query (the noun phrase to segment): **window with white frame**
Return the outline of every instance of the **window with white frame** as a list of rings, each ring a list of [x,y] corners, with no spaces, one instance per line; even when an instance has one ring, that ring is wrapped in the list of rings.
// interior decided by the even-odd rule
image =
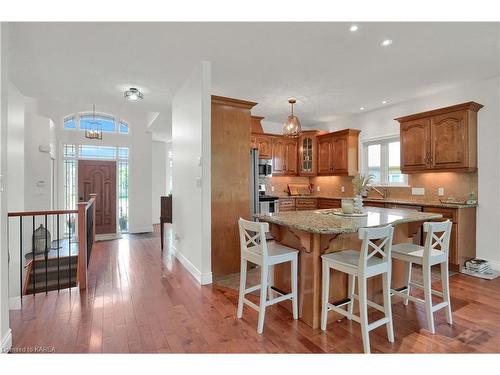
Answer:
[[[400,162],[400,140],[399,136],[395,136],[381,139],[367,141],[363,143],[364,163],[364,173],[369,174],[374,176],[374,184],[385,185],[407,185],[407,175],[401,173]]]
[[[94,114],[91,112],[80,112],[82,113],[77,113],[66,116],[63,120],[63,128],[66,130],[100,130],[106,133],[110,133],[129,134],[129,125],[125,120],[116,118],[112,115],[101,113]]]

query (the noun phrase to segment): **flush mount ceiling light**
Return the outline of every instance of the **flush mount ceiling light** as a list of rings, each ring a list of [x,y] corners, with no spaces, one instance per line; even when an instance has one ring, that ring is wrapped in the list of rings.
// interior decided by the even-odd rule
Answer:
[[[360,107],[360,109],[362,112],[365,108],[364,107]]]
[[[388,102],[385,100],[384,100],[380,103],[385,104]]]
[[[283,126],[283,135],[287,137],[296,138],[301,134],[301,125],[299,120],[297,116],[295,116],[293,112],[294,104],[296,103],[296,99],[295,98],[291,98],[287,101],[290,103],[291,107],[291,115],[289,115]]]
[[[355,24],[351,25],[349,29],[351,32],[355,32],[359,30],[359,26]]]
[[[393,41],[390,39],[386,39],[384,40],[379,44],[383,47],[386,47],[392,45]]]
[[[96,120],[95,115],[95,103],[93,106],[92,116],[92,120],[87,122],[89,123],[85,126],[87,126],[87,130],[85,132],[85,137],[89,139],[96,140],[102,140],[102,126],[101,122]]]
[[[127,101],[132,102],[137,102],[143,99],[144,96],[142,92],[137,89],[138,88],[133,88],[133,87],[126,91],[125,90],[124,96]]]

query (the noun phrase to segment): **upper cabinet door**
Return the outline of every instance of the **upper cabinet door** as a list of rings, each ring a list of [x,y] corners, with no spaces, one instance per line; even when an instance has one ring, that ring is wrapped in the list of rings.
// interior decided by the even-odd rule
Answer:
[[[326,137],[318,137],[318,174],[331,174],[333,170],[332,161],[332,136]]]
[[[285,141],[281,137],[277,137],[272,139],[272,175],[281,175],[286,174],[286,151],[287,153]]]
[[[467,154],[467,142],[466,138],[467,132],[467,120],[466,111],[457,111],[431,117],[431,147],[432,153],[430,162],[433,169],[439,169],[462,168],[466,166]]]
[[[401,129],[400,133],[401,139],[401,169],[403,173],[415,171],[424,170],[429,167],[430,156],[430,120],[427,118],[423,118],[415,120],[401,123]]]
[[[292,139],[293,140],[286,140],[285,145],[286,143],[286,174],[289,175],[297,175],[298,170],[297,153],[298,155],[297,145],[297,141]]]
[[[316,164],[317,156],[316,158],[317,149],[316,140],[316,136],[309,134],[305,134],[303,133],[299,139],[299,145],[298,143],[299,153],[299,174],[303,176],[312,176],[316,175],[316,171],[317,169]]]
[[[272,156],[272,142],[271,137],[270,137],[266,135],[257,135],[256,138],[256,147],[258,148],[259,152],[259,158],[264,159],[270,159]]]
[[[333,136],[333,170],[335,174],[348,174],[348,139],[347,135],[343,136]]]

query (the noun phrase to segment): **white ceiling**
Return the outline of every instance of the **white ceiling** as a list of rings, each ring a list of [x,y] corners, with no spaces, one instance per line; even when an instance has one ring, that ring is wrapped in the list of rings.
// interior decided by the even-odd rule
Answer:
[[[12,81],[25,95],[67,102],[135,106],[137,111],[169,112],[171,98],[191,69],[201,60],[212,61],[214,94],[255,101],[259,103],[253,112],[271,121],[282,122],[288,113],[287,97],[298,97],[296,112],[305,126],[326,123],[342,115],[359,112],[361,106],[369,110],[381,107],[381,100],[388,100],[388,105],[499,74],[499,23],[361,23],[358,33],[350,33],[348,23],[12,23],[10,31],[11,42],[9,68]],[[123,103],[123,90],[131,85],[144,90],[145,99],[138,104]],[[379,44],[386,37],[394,41],[392,46],[383,49]]]

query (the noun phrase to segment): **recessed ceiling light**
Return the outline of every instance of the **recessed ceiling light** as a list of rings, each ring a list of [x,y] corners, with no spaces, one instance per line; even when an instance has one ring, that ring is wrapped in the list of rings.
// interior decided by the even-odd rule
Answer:
[[[355,32],[359,30],[359,26],[354,24],[352,25],[351,25],[349,30],[352,32]]]
[[[366,109],[364,107],[360,107],[360,110],[364,111],[362,110]]]
[[[382,104],[386,104],[387,102],[388,101],[384,100],[383,99]]]
[[[126,91],[125,90],[124,96],[127,101],[132,102],[137,102],[143,99],[144,96],[142,92],[137,89],[138,88],[133,88],[133,87]]]
[[[379,44],[384,47],[385,47],[389,46],[394,42],[390,39],[386,39],[384,40]]]

